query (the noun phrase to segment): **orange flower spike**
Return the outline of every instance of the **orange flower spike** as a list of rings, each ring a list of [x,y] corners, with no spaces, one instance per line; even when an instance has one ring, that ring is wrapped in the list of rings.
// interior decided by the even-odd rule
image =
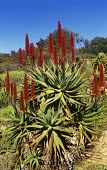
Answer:
[[[13,101],[16,101],[17,95],[16,82],[14,82],[16,81],[12,82],[12,93]]]
[[[70,39],[70,50],[72,54],[72,63],[76,62],[75,61],[75,57],[74,44],[74,34],[71,34]]]
[[[62,30],[60,21],[58,21],[58,27],[57,31],[58,43],[58,44],[59,49],[62,45]]]
[[[30,43],[30,46],[29,53],[32,59],[34,60],[34,54],[35,56],[34,48],[34,44],[32,43]]]
[[[9,93],[10,91],[10,77],[8,72],[7,70],[6,79],[6,92]]]
[[[24,105],[24,98],[23,91],[21,91],[20,94],[20,110],[23,111],[25,110]]]
[[[25,101],[28,100],[29,97],[28,92],[28,79],[26,74],[25,73],[24,80],[24,99]]]
[[[39,54],[37,64],[38,67],[42,67],[43,63],[43,59],[42,46],[40,44],[39,50]]]
[[[26,34],[25,41],[25,48],[26,54],[28,57],[29,53],[29,39],[28,34]]]
[[[53,42],[52,33],[50,33],[48,39],[48,50],[50,54],[53,54]]]
[[[22,51],[21,47],[20,49],[19,47],[18,54],[18,61],[19,65],[23,65],[23,64]]]

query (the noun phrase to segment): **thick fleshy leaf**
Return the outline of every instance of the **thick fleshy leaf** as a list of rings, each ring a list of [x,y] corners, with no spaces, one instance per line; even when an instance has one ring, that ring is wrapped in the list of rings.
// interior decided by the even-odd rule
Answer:
[[[54,143],[55,143],[60,154],[61,154],[61,153],[60,146],[64,152],[65,154],[66,152],[66,150],[61,140],[58,136],[58,135],[54,130],[53,134],[54,132]]]

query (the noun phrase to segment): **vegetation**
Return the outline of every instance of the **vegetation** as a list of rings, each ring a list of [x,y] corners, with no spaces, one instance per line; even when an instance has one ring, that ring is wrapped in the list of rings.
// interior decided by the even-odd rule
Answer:
[[[86,146],[90,143],[93,144],[94,138],[97,134],[106,116],[107,101],[106,96],[106,86],[105,82],[106,78],[106,56],[102,53],[92,59],[85,60],[82,56],[75,57],[74,42],[75,38],[73,33],[70,34],[68,45],[67,42],[66,37],[63,33],[60,22],[58,22],[58,26],[55,43],[53,41],[53,35],[49,34],[47,47],[44,49],[41,43],[35,53],[35,49],[33,43],[29,43],[29,39],[28,34],[26,34],[25,43],[25,49],[24,56],[21,48],[19,49],[17,61],[18,63],[18,70],[10,72],[7,70],[4,77],[2,74],[0,79],[1,83],[0,97],[1,107],[0,117],[1,131],[1,154],[10,154],[13,163],[10,168],[20,170],[51,169],[67,169],[72,170],[75,160],[80,159]]]
[[[101,37],[96,37],[91,40],[92,41],[86,40],[84,42],[84,47],[81,48],[81,52],[83,53],[87,53],[96,55],[101,52],[106,53],[107,53],[107,38]]]

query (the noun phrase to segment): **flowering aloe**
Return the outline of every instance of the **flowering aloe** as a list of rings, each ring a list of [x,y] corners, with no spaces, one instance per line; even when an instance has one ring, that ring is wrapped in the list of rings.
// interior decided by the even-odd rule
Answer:
[[[58,63],[58,59],[57,48],[58,47],[54,46],[54,50],[53,61],[56,66]]]
[[[19,47],[18,54],[18,61],[19,65],[23,65],[23,64],[22,51],[21,47],[20,49]]]
[[[34,61],[35,52],[34,51],[34,44],[32,43],[30,43],[29,47],[30,45],[29,54],[30,55],[33,61]]]
[[[29,53],[29,39],[28,34],[26,34],[25,41],[25,48],[26,54],[28,57]]]
[[[17,95],[16,82],[14,80],[12,83],[12,95],[13,101],[16,101]]]
[[[58,27],[57,31],[58,43],[58,47],[61,47],[62,45],[62,33],[61,24],[59,20],[58,22]]]
[[[48,50],[50,54],[53,54],[53,44],[52,33],[50,33],[48,39]]]
[[[23,111],[25,110],[24,105],[24,98],[23,91],[21,91],[20,94],[20,110]]]
[[[42,67],[43,63],[43,59],[42,46],[40,44],[39,50],[39,54],[37,64],[38,67]]]
[[[28,79],[26,73],[24,76],[24,99],[25,101],[28,100],[29,96],[28,91]]]
[[[70,50],[72,54],[72,63],[76,62],[75,61],[75,57],[74,44],[74,34],[71,34],[70,39]]]
[[[46,51],[42,51],[42,44],[43,43],[39,44],[38,53],[37,66],[32,69],[24,69],[28,72],[24,76],[24,80],[23,84],[24,90],[20,92],[20,98],[19,96],[20,105],[17,103],[16,96],[16,83],[12,81],[12,95],[15,102],[15,112],[8,115],[12,117],[10,124],[6,127],[11,129],[7,131],[7,136],[9,136],[11,140],[19,154],[25,158],[21,160],[21,163],[28,165],[28,169],[36,169],[39,163],[37,159],[41,157],[42,160],[41,165],[48,169],[54,165],[56,169],[59,168],[59,164],[65,164],[65,160],[69,167],[72,161],[72,157],[74,149],[75,148],[73,138],[77,147],[77,153],[78,151],[78,144],[83,144],[83,146],[88,139],[92,143],[92,135],[96,133],[97,121],[102,118],[103,112],[105,113],[106,109],[106,101],[104,102],[104,106],[101,106],[103,102],[100,100],[98,85],[100,85],[100,89],[105,88],[104,73],[104,68],[102,63],[100,63],[100,82],[98,82],[97,71],[94,71],[93,80],[93,96],[87,90],[91,84],[91,79],[92,79],[89,66],[89,62],[80,65],[81,62],[77,63],[75,62],[74,39],[74,35],[71,33],[70,40],[70,52],[67,53],[66,38],[62,34],[61,24],[58,20],[57,41],[57,45],[53,47],[52,34],[49,34],[49,50],[47,54]],[[29,49],[29,41],[28,34],[26,34],[26,55],[29,55],[29,58],[34,56],[34,50],[32,42]],[[10,90],[10,85],[9,74],[7,71],[6,82],[6,91],[9,92]],[[49,59],[46,65],[43,61],[43,54]],[[70,53],[72,57],[72,63],[71,65],[67,59],[69,58]],[[28,87],[28,76],[31,83]],[[82,71],[84,64],[88,66]],[[90,77],[90,79],[86,78],[88,74]],[[13,114],[16,117],[13,121]],[[97,97],[98,96],[99,101],[96,102]],[[25,145],[25,143],[28,147],[28,151]],[[23,62],[19,61],[19,65]],[[102,90],[102,94],[106,93]],[[67,56],[66,61],[65,56]],[[51,54],[51,57],[48,55]],[[93,98],[94,95],[96,98]],[[16,108],[20,107],[20,109]]]

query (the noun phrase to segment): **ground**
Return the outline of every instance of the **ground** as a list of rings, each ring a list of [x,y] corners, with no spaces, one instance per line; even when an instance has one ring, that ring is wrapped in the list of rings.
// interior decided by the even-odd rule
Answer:
[[[83,163],[81,163],[75,167],[75,170],[107,170],[107,130],[105,130],[102,134],[98,141],[94,143],[94,148],[90,151],[89,151],[88,156],[89,157],[81,162]]]

